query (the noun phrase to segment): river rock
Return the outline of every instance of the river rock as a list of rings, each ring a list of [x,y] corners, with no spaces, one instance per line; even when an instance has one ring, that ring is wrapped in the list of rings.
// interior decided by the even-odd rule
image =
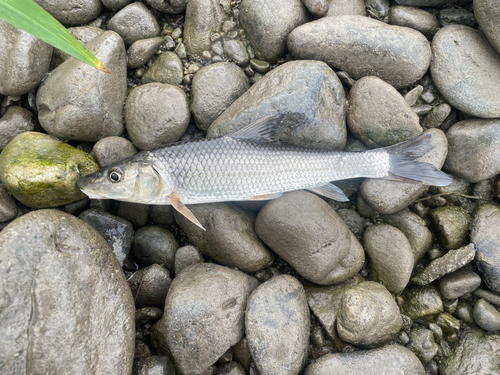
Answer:
[[[481,285],[481,279],[474,271],[467,269],[463,268],[458,270],[443,277],[438,281],[438,287],[440,292],[444,299],[452,300],[458,298],[467,293],[473,292],[475,290]]]
[[[114,164],[135,154],[137,151],[133,144],[127,139],[123,137],[112,136],[103,138],[94,144],[91,154],[98,163],[100,167],[108,166]]]
[[[127,66],[129,69],[138,68],[147,63],[155,54],[158,48],[165,40],[161,37],[152,37],[154,38],[142,39],[136,41],[128,48],[127,53]]]
[[[36,87],[48,72],[52,53],[53,47],[39,39],[2,19],[0,19],[0,49],[2,52],[0,55],[0,94],[14,96],[19,96],[28,92]]]
[[[36,122],[35,117],[31,111],[19,106],[11,106],[0,120],[0,152],[15,136],[24,132],[34,131],[36,127]]]
[[[136,272],[131,276],[127,280],[134,298],[136,308],[149,307],[155,307],[163,309],[165,305],[165,299],[172,281],[168,270],[162,266],[157,264],[153,264]]]
[[[104,30],[94,26],[80,26],[78,27],[71,27],[67,29],[73,36],[85,46],[88,43],[104,32]],[[54,69],[62,63],[72,57],[71,55],[55,47],[53,52],[50,66],[50,70]]]
[[[257,280],[239,271],[213,264],[204,263],[192,265],[182,270],[173,280],[165,304],[165,314],[159,322],[159,330],[165,337],[177,365],[184,375],[193,375],[198,374],[214,363],[232,346],[242,339],[244,331],[244,315],[247,299],[251,292],[258,284]]]
[[[113,10],[117,10],[121,9],[131,3],[134,0],[101,0],[104,6]]]
[[[436,316],[443,311],[443,304],[438,290],[431,284],[424,286],[411,286],[406,288],[402,294],[404,301],[402,308],[402,312],[414,320],[419,319],[429,320]]]
[[[183,13],[189,0],[146,0],[146,3],[152,7],[162,12],[170,14],[176,14]]]
[[[65,25],[82,25],[92,20],[98,16],[103,7],[101,0],[91,0],[82,2],[81,0],[68,0],[62,1],[40,0],[33,0],[61,23]]]
[[[132,369],[135,336],[134,317],[134,302],[125,278],[116,259],[105,240],[89,225],[69,214],[54,210],[39,210],[27,214],[10,223],[0,234],[0,292],[2,303],[0,318],[0,361],[4,373],[29,373],[31,368],[44,373],[84,374],[89,372],[115,374],[129,374]]]
[[[500,330],[500,312],[492,305],[483,299],[479,299],[474,305],[473,314],[474,321],[482,328],[487,331],[496,331]]]
[[[415,137],[421,134],[423,130],[419,123],[419,118],[401,94],[392,86],[375,76],[368,76],[360,79],[354,84],[349,93],[347,112],[347,123],[351,132],[368,146],[372,148],[389,146]]]
[[[443,7],[447,5],[461,4],[469,2],[471,0],[396,0],[396,3],[406,6],[422,7]]]
[[[329,1],[327,0],[302,0],[302,2],[310,13],[314,16],[318,18],[325,16],[328,11],[329,5]]]
[[[178,85],[182,82],[183,74],[183,66],[181,61],[177,54],[173,52],[167,51],[161,54],[153,63],[149,69],[143,74],[141,81],[143,84],[156,82],[174,85]]]
[[[367,17],[346,15],[348,16],[328,17],[297,27],[288,35],[288,47],[294,56],[300,59],[308,59],[324,61],[333,68],[347,72],[353,79],[358,79],[364,76],[376,76],[397,88],[405,87],[415,82],[422,77],[429,67],[431,56],[431,50],[428,40],[419,32],[412,29],[390,25]]]
[[[303,118],[288,126],[279,136],[282,141],[300,146],[328,149],[333,148],[341,149],[345,146],[347,135],[345,124],[345,107],[346,103],[344,90],[340,81],[334,72],[326,64],[316,61],[291,61],[276,68],[267,74],[242,95],[213,122],[207,133],[207,137],[214,137],[221,136],[268,115],[295,113],[303,114]]]
[[[329,5],[328,7],[328,11],[326,15],[328,17],[346,15],[355,15],[366,16],[365,2],[362,0],[328,0]]]
[[[14,199],[3,185],[0,182],[0,223],[5,222],[14,218],[17,216],[18,210],[16,203]]]
[[[309,311],[303,286],[294,278],[288,275],[280,275],[272,278],[255,289],[248,299],[245,317],[245,330],[251,355],[260,374],[272,374],[293,375],[298,374],[306,360],[309,341],[310,322]]]
[[[192,264],[199,263],[203,263],[203,256],[201,252],[195,247],[191,245],[180,247],[180,248],[176,250],[175,255],[175,274],[177,274],[183,269]]]
[[[500,117],[500,98],[497,94],[497,89],[500,85],[500,55],[491,45],[483,34],[476,30],[463,25],[450,25],[439,30],[432,42],[433,60],[430,68],[434,84],[439,91],[450,104],[460,110],[470,115],[485,118],[493,118]]]
[[[133,375],[176,375],[175,368],[173,361],[167,356],[151,356],[139,359],[134,362]]]
[[[72,58],[57,67],[43,82],[38,90],[36,99],[40,124],[50,134],[62,139],[95,142],[107,136],[123,134],[124,130],[122,118],[123,104],[125,100],[127,86],[126,79],[126,61],[124,44],[119,35],[111,31],[106,31],[89,43],[87,47],[112,73],[107,74],[97,70],[78,60]]]
[[[390,24],[406,27],[409,27],[419,31],[427,37],[430,38],[438,31],[440,27],[439,22],[433,14],[425,10],[414,7],[402,6],[392,6],[390,13]]]
[[[475,0],[473,3],[475,17],[480,26],[482,31],[486,36],[493,47],[500,53],[500,29],[499,25],[497,21],[500,16],[500,9],[497,3],[493,0]]]
[[[448,250],[452,249],[456,249],[460,247],[469,230],[470,218],[469,214],[463,208],[452,205],[448,205],[440,207],[434,209],[429,212],[429,217],[439,240],[443,247]]]
[[[16,136],[3,150],[0,156],[0,180],[8,191],[18,200],[25,205],[32,208],[40,208],[55,207],[85,198],[85,194],[81,192],[76,183],[81,177],[97,170],[99,166],[90,155],[48,135],[35,132],[26,132]]]
[[[436,354],[438,352],[439,348],[434,339],[433,332],[425,327],[416,327],[412,328],[409,335],[410,342],[405,346],[410,349],[424,364],[430,361]]]

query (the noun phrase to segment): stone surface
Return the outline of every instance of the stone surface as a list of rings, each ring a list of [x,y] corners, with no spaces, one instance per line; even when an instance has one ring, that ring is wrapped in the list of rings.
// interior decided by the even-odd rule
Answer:
[[[118,210],[117,211],[117,215],[130,222],[131,222],[135,229],[139,228],[146,225],[148,218],[148,205],[138,203],[124,202],[119,202]]]
[[[14,199],[2,184],[0,182],[0,223],[10,220],[16,217],[18,212],[18,208]]]
[[[440,26],[437,18],[431,13],[425,10],[413,7],[403,6],[392,6],[390,13],[390,24],[406,27],[409,27],[419,31],[427,37],[432,38],[434,34],[438,31]]]
[[[433,332],[430,330],[423,327],[419,327],[417,326],[411,330],[409,336],[410,340],[406,347],[412,351],[424,364],[430,361],[437,353],[439,348],[434,339]]]
[[[376,76],[397,88],[408,86],[422,77],[429,67],[431,56],[430,46],[426,38],[420,33],[412,29],[389,25],[367,17],[359,16],[340,16],[336,17],[325,17],[319,20],[300,26],[292,31],[288,37],[288,47],[294,56],[300,59],[310,59],[324,61],[334,69],[343,70],[355,79],[371,75]]]
[[[462,296],[463,295],[472,292],[478,288],[481,284],[481,278],[474,272],[468,269],[461,269],[444,276],[438,282],[438,287],[440,292],[444,299],[452,300]]]
[[[466,211],[459,207],[452,205],[448,205],[440,207],[434,209],[429,212],[429,216],[431,220],[432,225],[437,233],[436,233],[439,240],[445,249],[456,249],[460,247],[465,237],[468,233],[470,220],[470,216]]]
[[[402,295],[404,300],[402,309],[403,313],[409,316],[412,320],[421,319],[425,319],[423,320],[431,319],[443,311],[443,304],[438,291],[432,284],[424,286],[411,286],[405,289]]]
[[[327,0],[302,0],[302,2],[309,12],[314,16],[319,18],[324,16],[327,14],[329,6],[329,1]]]
[[[85,0],[87,1],[75,0],[57,1],[45,0],[33,0],[61,23],[65,25],[79,25],[87,23],[98,16],[102,9],[102,2],[99,0]]]
[[[134,298],[136,308],[149,307],[156,307],[162,309],[165,307],[165,299],[172,281],[168,270],[162,266],[154,264],[136,272],[127,279]]]
[[[71,27],[67,29],[74,37],[84,45],[88,43],[104,32],[104,30],[94,26],[78,26],[76,27]],[[53,52],[50,66],[50,70],[52,70],[71,57],[68,53],[61,50],[55,47]]]
[[[255,289],[248,299],[245,317],[245,330],[251,355],[260,374],[298,374],[306,360],[307,354],[310,328],[309,311],[303,286],[295,279],[288,275],[280,275],[272,278]]]
[[[175,274],[177,274],[183,269],[192,264],[199,263],[203,263],[203,256],[201,252],[195,247],[191,245],[187,245],[177,249],[175,255]]]
[[[328,7],[328,11],[326,15],[328,17],[346,15],[355,15],[366,16],[365,4],[363,0],[328,0],[329,5]]]
[[[185,11],[188,0],[146,0],[146,2],[152,7],[159,10],[159,11],[164,12],[170,14],[177,14]]]
[[[205,51],[211,51],[211,42],[210,38],[211,34],[219,29],[225,17],[220,5],[220,0],[192,0],[187,2],[184,28],[183,32],[184,38],[184,43],[188,54],[193,55],[200,55]]]
[[[165,40],[161,37],[155,37],[151,38],[145,39],[140,39],[136,41],[128,48],[127,53],[127,66],[129,69],[138,68],[147,63],[155,54],[158,48]]]
[[[34,131],[37,126],[35,116],[28,110],[19,106],[11,106],[0,120],[0,152],[15,136],[24,132]]]
[[[175,375],[175,368],[174,364],[170,358],[166,356],[150,356],[145,358],[137,360],[134,364],[133,371],[132,375]]]
[[[173,85],[178,85],[182,82],[183,74],[183,68],[181,60],[175,52],[166,51],[161,54],[153,63],[149,69],[144,74],[141,81],[144,84],[155,82],[163,83]]]
[[[473,317],[475,322],[482,328],[487,331],[496,331],[500,330],[500,312],[492,305],[483,299],[479,299],[475,304],[473,310]]]
[[[486,36],[493,47],[500,53],[500,28],[498,22],[497,22],[500,16],[500,9],[497,3],[493,0],[475,0],[473,3],[474,11],[474,15],[481,28],[481,29]]]
[[[101,0],[104,6],[114,10],[118,10],[126,6],[134,0]]]
[[[73,216],[56,210],[39,210],[25,215],[10,223],[0,234],[0,293],[2,304],[0,315],[0,361],[4,373],[28,373],[33,369],[42,373],[84,374],[91,370],[96,373],[130,373],[132,369],[135,336],[133,299],[124,276],[116,259],[105,240],[91,227]]]
[[[108,166],[134,155],[137,151],[133,144],[127,139],[122,137],[112,136],[103,138],[94,144],[91,154],[98,163],[100,167]]]

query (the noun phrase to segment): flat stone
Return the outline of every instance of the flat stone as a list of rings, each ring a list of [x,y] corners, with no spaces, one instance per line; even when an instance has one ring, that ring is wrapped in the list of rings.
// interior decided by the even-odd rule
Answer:
[[[168,270],[162,266],[154,264],[136,272],[131,276],[127,280],[134,298],[136,308],[149,307],[156,307],[162,309],[165,307],[165,299],[172,281]]]
[[[470,270],[466,269],[461,269],[444,276],[438,282],[438,287],[440,292],[444,299],[452,300],[458,298],[467,293],[473,292],[475,290],[481,285],[481,278],[474,272]]]
[[[402,309],[403,313],[409,316],[413,320],[420,319],[429,320],[443,311],[443,304],[439,292],[433,285],[430,284],[425,286],[413,286],[406,288],[402,294],[404,301]]]
[[[128,48],[127,53],[127,68],[131,69],[138,68],[142,66],[148,62],[155,54],[158,48],[165,40],[161,37],[152,37],[154,38],[141,39],[137,40]]]

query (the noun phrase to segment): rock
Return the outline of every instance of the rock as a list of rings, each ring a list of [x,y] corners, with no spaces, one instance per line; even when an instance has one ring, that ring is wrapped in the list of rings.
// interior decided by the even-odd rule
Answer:
[[[352,233],[353,233],[357,240],[361,240],[362,237],[365,230],[364,226],[366,221],[361,217],[357,211],[349,209],[338,209],[336,212],[342,219]]]
[[[133,143],[140,149],[152,148],[179,140],[186,130],[190,120],[189,101],[184,91],[177,87],[168,84],[156,83],[151,83],[139,86],[132,90],[127,99],[125,107],[125,118],[127,131]]]
[[[14,199],[3,185],[0,182],[0,223],[5,222],[14,218],[17,216],[18,210],[16,203]]]
[[[412,28],[419,31],[427,37],[432,38],[434,34],[438,31],[440,27],[438,19],[431,13],[425,10],[413,7],[403,6],[392,6],[390,12],[390,24]]]
[[[475,324],[472,314],[472,308],[471,304],[465,301],[466,300],[459,299],[457,305],[456,310],[453,314],[462,321],[470,325]]]
[[[104,6],[113,10],[117,10],[121,9],[126,6],[134,0],[101,0]]]
[[[171,359],[166,356],[150,356],[145,358],[137,360],[134,364],[133,371],[132,375],[175,375],[175,368],[174,364]]]
[[[471,230],[470,237],[476,248],[476,264],[478,271],[486,285],[495,293],[500,293],[500,255],[498,251],[500,244],[500,238],[498,230],[500,223],[500,209],[495,205],[487,204],[479,207],[475,213],[471,226]]]
[[[138,203],[126,202],[119,202],[118,210],[117,211],[117,215],[131,222],[135,229],[145,226],[147,222],[148,218],[148,205]]]
[[[453,333],[458,334],[461,328],[461,321],[457,319],[451,315],[447,313],[442,313],[437,316],[436,322],[442,329],[442,331],[449,333]]]
[[[384,22],[389,22],[390,4],[389,0],[365,0],[366,9],[368,14],[372,17],[376,19],[380,20]]]
[[[351,132],[368,146],[372,148],[389,146],[415,137],[421,134],[423,130],[419,123],[419,119],[402,95],[393,87],[377,77],[368,76],[360,79],[356,82],[349,92],[347,112],[347,123]]]
[[[495,94],[500,82],[500,54],[491,46],[486,38],[478,31],[464,25],[451,25],[441,29],[432,40],[433,60],[430,68],[434,84],[439,91],[448,102],[459,110],[474,116],[485,118],[491,118],[500,117],[500,98]]]
[[[365,4],[363,0],[328,0],[329,5],[327,14],[325,15],[328,17],[338,16],[345,15],[355,15],[366,16]]]
[[[0,152],[15,136],[24,132],[34,131],[36,127],[36,123],[35,116],[28,110],[19,106],[11,106],[0,120]]]
[[[403,210],[416,200],[428,187],[426,185],[395,181],[374,179],[365,179],[361,185],[360,192],[365,201],[374,209],[380,213],[385,214],[392,214]],[[423,133],[431,134],[431,144],[435,147],[418,160],[430,163],[440,169],[442,166],[446,157],[448,146],[446,137],[442,131],[438,129],[429,129]]]
[[[500,10],[495,2],[491,0],[477,0],[473,2],[474,14],[480,26],[482,31],[486,36],[493,47],[500,53],[500,29],[497,21],[500,16]]]
[[[227,203],[215,203],[213,204],[199,204],[190,206],[191,211],[207,230],[205,231],[198,227],[176,212],[174,214],[177,222],[187,235],[191,243],[199,249],[204,255],[208,256],[229,267],[236,267],[246,272],[254,272],[268,267],[274,261],[274,256],[257,236],[254,228],[255,216],[233,204]]]
[[[173,213],[174,208],[170,205],[151,205],[149,212],[149,219],[155,224],[160,226],[167,227],[175,223],[175,219]]]
[[[477,289],[481,283],[481,278],[474,272],[470,270],[466,269],[460,269],[443,277],[438,281],[438,287],[440,292],[444,299],[451,300],[458,298]]]
[[[495,305],[500,307],[500,295],[496,294],[485,288],[480,287],[476,289],[475,289],[473,293],[476,297],[482,298],[491,303],[495,304]]]
[[[468,233],[470,221],[470,216],[466,211],[459,207],[452,205],[448,205],[440,207],[434,209],[429,212],[429,216],[433,226],[441,243],[445,249],[456,249],[461,246],[465,237]]]
[[[195,118],[196,124],[200,129],[206,131],[215,119],[225,110],[249,88],[249,81],[243,70],[233,63],[227,62],[221,62],[208,65],[200,69],[194,76],[191,87],[191,110]]]
[[[411,375],[424,375],[425,371],[423,366],[419,360],[410,350],[398,345],[388,345],[381,348],[370,350],[359,350],[348,353],[329,354],[322,357],[308,366],[304,375],[322,375],[326,374],[333,375],[357,375],[361,374],[384,375],[392,374]]]
[[[436,128],[442,125],[443,123],[450,114],[452,109],[448,104],[444,103],[433,107],[431,111],[422,118],[421,124],[425,129],[432,128]]]
[[[257,280],[239,271],[213,264],[194,264],[184,269],[176,276],[171,285],[165,304],[165,313],[158,323],[160,332],[164,335],[177,365],[184,375],[198,374],[211,365],[232,346],[242,339],[244,328],[243,324],[245,308],[249,294],[258,284]]]
[[[425,286],[411,286],[405,289],[402,295],[404,300],[402,309],[404,314],[405,314],[414,320],[419,319],[429,320],[443,311],[443,304],[438,291],[433,285],[430,284]]]
[[[464,8],[447,8],[440,10],[439,15],[440,23],[443,28],[452,24],[459,24],[468,26],[476,29],[478,25],[475,17],[473,13]]]
[[[143,326],[147,324],[150,324],[156,321],[163,315],[163,311],[159,308],[153,307],[144,307],[146,308],[141,308],[136,310],[135,313],[135,320],[136,328],[142,327]]]
[[[318,18],[325,16],[327,14],[329,6],[329,1],[327,0],[302,0],[302,2],[310,13],[314,16]]]
[[[85,24],[98,16],[102,9],[102,2],[99,0],[93,0],[82,2],[78,0],[55,1],[47,0],[33,0],[61,23],[65,25],[80,25]]]
[[[217,370],[217,374],[220,375],[245,375],[246,373],[243,369],[242,365],[236,362],[232,362],[225,363],[220,366]]]
[[[94,26],[81,26],[79,27],[71,27],[67,29],[74,37],[84,45],[88,43],[104,32],[104,30]],[[55,47],[53,52],[50,66],[50,70],[54,69],[62,63],[72,57],[71,55]]]
[[[227,40],[229,41],[224,41],[223,46],[224,53],[232,60],[239,65],[244,65],[249,63],[250,57],[245,46],[241,41],[235,40]]]
[[[0,361],[4,373],[27,373],[34,368],[43,373],[83,374],[92,369],[95,373],[128,374],[132,369],[135,336],[133,299],[124,276],[115,257],[104,240],[93,228],[69,214],[54,210],[40,210],[26,214],[10,223],[0,234],[0,292],[2,303],[0,318]]]
[[[141,39],[146,39],[155,37],[160,35],[161,31],[157,20],[149,10],[147,6],[140,2],[135,2],[129,5],[128,5],[115,14],[107,24],[107,29],[118,33],[122,38],[126,46],[130,46],[135,42]]]
[[[132,242],[133,234],[133,228],[131,223],[121,218],[105,212],[95,209],[90,209],[83,212],[78,217],[94,228],[106,240],[122,268],[129,254]]]
[[[410,278],[414,264],[414,259],[412,249],[408,240],[400,230],[390,225],[384,224],[377,224],[368,227],[364,234],[364,248],[370,260],[370,265],[373,279],[378,281],[390,291],[396,294],[400,293],[406,286]]]
[[[279,134],[279,139],[285,142],[300,146],[327,149],[335,148],[342,149],[345,145],[347,137],[345,123],[345,94],[341,82],[335,74],[326,64],[316,61],[291,61],[276,68],[267,74],[242,95],[213,122],[207,133],[207,138],[221,136],[244,126],[260,118],[270,115],[293,113],[303,114],[303,119],[297,119],[296,123],[288,125],[286,130]]]
[[[26,132],[16,136],[3,150],[0,156],[0,180],[8,191],[18,200],[25,205],[32,208],[39,208],[54,207],[69,203],[86,197],[75,184],[82,176],[96,171],[99,167],[90,155],[48,135],[34,132]]]
[[[203,256],[199,250],[195,247],[191,245],[189,245],[178,248],[175,254],[175,274],[177,274],[183,269],[192,264],[199,263],[203,263]]]
[[[182,13],[185,11],[188,0],[146,0],[146,2],[152,7],[162,12],[170,14],[177,14]]]
[[[396,0],[397,3],[401,5],[408,6],[421,7],[419,6],[430,7],[443,7],[447,5],[468,3],[467,2],[470,0]]]
[[[37,86],[48,72],[53,48],[52,46],[48,44],[2,19],[0,19],[0,49],[2,52],[0,55],[0,94],[14,96],[19,96],[28,92]]]
[[[479,299],[474,306],[473,313],[473,317],[475,322],[482,328],[487,331],[495,331],[500,330],[500,312],[492,305],[483,299]]]
[[[308,347],[310,326],[309,311],[303,286],[295,279],[288,275],[280,275],[272,278],[255,289],[248,299],[245,317],[245,330],[251,355],[260,374],[298,374],[306,360]]]
[[[156,82],[174,85],[178,85],[182,82],[183,72],[183,68],[182,63],[177,54],[167,51],[161,54],[153,63],[149,69],[143,74],[141,82],[144,84]]]
[[[151,38],[145,39],[140,39],[136,41],[128,48],[127,53],[127,66],[129,69],[138,68],[146,64],[155,54],[158,48],[165,40],[161,37],[155,37]]]
[[[409,343],[406,347],[412,351],[424,364],[430,361],[437,353],[439,348],[434,339],[433,332],[428,329],[421,327],[417,326],[411,330],[409,335],[410,339]]]
[[[403,322],[397,305],[389,291],[382,285],[372,281],[367,281],[359,284],[345,291],[340,306],[337,319],[337,330],[341,339],[357,346],[365,348],[372,348],[379,347],[389,342],[401,329]]]
[[[243,0],[240,6],[241,15],[240,20],[242,26],[246,32],[251,45],[255,52],[257,58],[273,63],[283,56],[286,50],[287,35],[298,26],[306,23],[309,19],[308,14],[306,9],[300,0]],[[267,11],[262,11],[264,7]]]
[[[107,136],[123,134],[124,128],[122,118],[123,104],[125,100],[127,86],[126,79],[126,65],[125,50],[123,42],[119,35],[108,30],[89,43],[87,47],[112,73],[106,74],[95,69],[76,59],[70,59],[60,65],[43,81],[38,90],[36,99],[40,124],[48,133],[61,139],[95,142]]]
[[[300,59],[307,59],[324,61],[333,68],[347,72],[352,78],[357,79],[366,76],[377,76],[389,84],[397,88],[405,87],[415,82],[422,77],[429,67],[431,56],[431,50],[428,40],[420,33],[412,29],[389,25],[367,17],[346,15],[348,16],[328,17],[297,27],[288,35],[288,47],[294,56]]]
[[[165,305],[165,299],[172,281],[168,270],[158,264],[154,264],[136,272],[127,280],[128,282],[134,298],[136,308],[147,307],[156,307],[163,309]]]
[[[449,152],[445,164],[445,168],[454,174],[465,179],[470,182],[478,182],[492,177],[500,173],[500,119],[495,119],[491,120],[485,119],[466,119],[455,124],[448,130],[447,135],[449,146]]]
[[[122,137],[113,136],[109,137],[103,138],[94,144],[91,154],[98,163],[100,167],[108,166],[134,155],[137,151],[133,144],[127,139]]]

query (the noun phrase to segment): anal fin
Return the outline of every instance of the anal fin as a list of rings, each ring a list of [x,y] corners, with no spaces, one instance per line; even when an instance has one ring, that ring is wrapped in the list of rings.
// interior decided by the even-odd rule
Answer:
[[[174,209],[194,224],[200,228],[206,231],[206,230],[201,224],[191,211],[180,201],[180,198],[173,196],[169,196],[168,199],[169,203],[173,206]]]
[[[282,193],[273,193],[269,194],[265,194],[253,197],[248,200],[256,200],[254,201],[263,200],[270,200],[275,199],[284,194]]]
[[[317,187],[306,189],[308,190],[331,199],[333,199],[340,202],[345,202],[349,201],[349,200],[342,190],[334,184],[328,183],[328,184]]]

